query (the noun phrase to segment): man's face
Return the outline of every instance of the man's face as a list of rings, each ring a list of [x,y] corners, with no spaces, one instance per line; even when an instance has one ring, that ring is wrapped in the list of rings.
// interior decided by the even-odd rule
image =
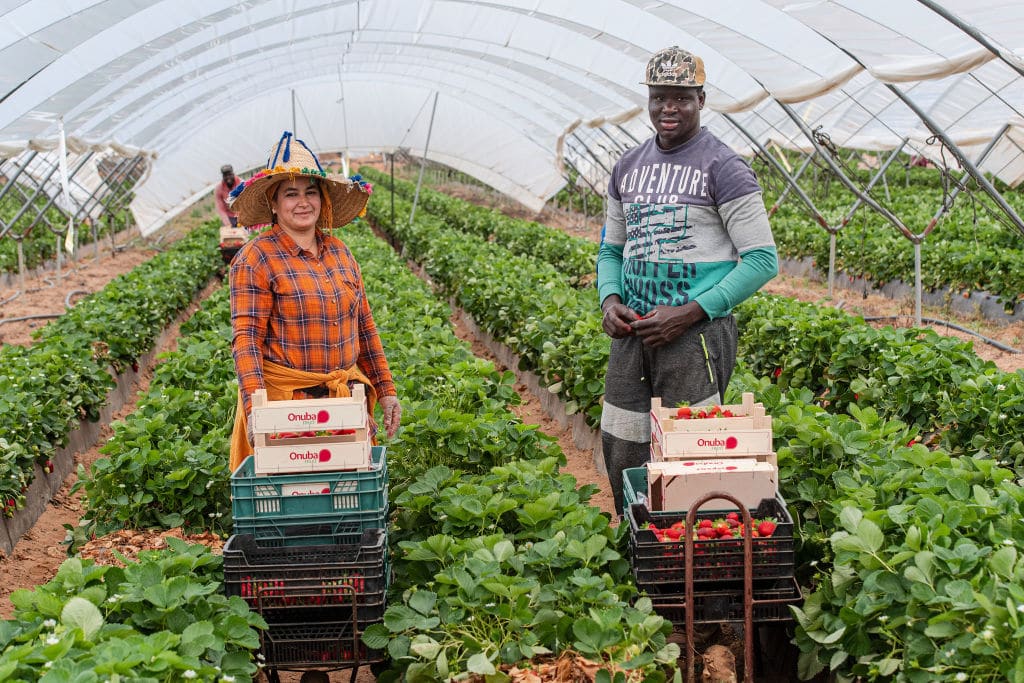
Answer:
[[[700,109],[704,106],[705,96],[703,88],[674,86],[649,86],[648,108],[650,119],[657,133],[658,146],[665,150],[670,150],[686,142],[696,135],[700,129]]]
[[[233,188],[236,182],[236,178],[233,172],[227,172],[223,174],[223,180],[226,186],[230,188]]]

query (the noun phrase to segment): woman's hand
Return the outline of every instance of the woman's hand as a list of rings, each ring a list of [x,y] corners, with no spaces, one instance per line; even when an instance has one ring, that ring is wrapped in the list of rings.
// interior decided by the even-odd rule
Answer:
[[[392,438],[397,431],[400,424],[402,410],[399,401],[396,396],[385,396],[378,399],[383,411],[383,423],[388,438]]]

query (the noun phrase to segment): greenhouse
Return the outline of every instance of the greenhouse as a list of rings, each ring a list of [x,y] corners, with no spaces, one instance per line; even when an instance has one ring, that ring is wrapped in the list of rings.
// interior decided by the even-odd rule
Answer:
[[[656,681],[669,680],[1024,681],[1024,14],[1015,0],[244,0],[18,0],[0,7],[0,532],[0,680],[279,680]],[[634,243],[616,247],[617,229],[643,210],[616,195],[622,159],[670,138],[654,115],[657,87],[650,79],[653,54],[675,45],[697,57],[700,122],[755,179],[772,241],[738,238],[725,207],[711,206],[739,271],[770,251],[776,279],[705,317],[735,320],[735,361],[710,399],[641,397],[644,464],[609,474],[606,459],[622,433],[623,397],[610,390],[621,334],[608,324],[609,257],[627,273]],[[326,323],[305,318],[257,363],[261,395],[251,395],[244,321],[264,304],[254,245],[288,221],[278,173],[302,196],[297,177],[316,185],[314,245],[336,244],[345,287],[324,290]],[[281,396],[263,378],[317,333],[329,340],[325,369],[284,368],[333,376]],[[678,468],[706,443],[706,467],[747,468],[742,486],[713,468],[717,489]],[[350,295],[360,337],[336,352],[336,326]],[[628,312],[629,325],[702,300],[686,296]],[[650,350],[662,341],[647,337],[637,374],[660,383]],[[700,533],[701,521],[739,530],[717,538]],[[720,349],[700,335],[708,376]],[[298,414],[314,415],[307,431],[280,426]],[[43,533],[48,514],[63,506],[70,516]],[[18,577],[39,556],[37,575]]]

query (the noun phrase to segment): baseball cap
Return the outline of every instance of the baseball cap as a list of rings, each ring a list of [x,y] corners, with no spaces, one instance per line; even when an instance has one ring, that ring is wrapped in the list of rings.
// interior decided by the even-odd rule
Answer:
[[[646,66],[645,79],[642,84],[650,86],[666,86],[699,87],[704,85],[706,78],[704,63],[700,57],[677,46],[672,46],[658,51],[652,57]]]

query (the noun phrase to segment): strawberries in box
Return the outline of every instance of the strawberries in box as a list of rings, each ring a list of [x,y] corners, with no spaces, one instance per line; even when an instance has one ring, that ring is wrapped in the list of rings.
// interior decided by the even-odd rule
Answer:
[[[352,397],[338,398],[268,401],[265,390],[254,392],[252,403],[252,418],[254,437],[254,470],[258,475],[371,469],[371,447],[364,387],[360,384],[353,388]]]
[[[653,398],[650,412],[652,429],[652,453],[666,460],[682,457],[728,455],[768,454],[773,452],[771,417],[766,414],[762,404],[754,402],[753,393],[743,393],[743,403],[717,406],[689,407],[663,407],[660,398]]]

